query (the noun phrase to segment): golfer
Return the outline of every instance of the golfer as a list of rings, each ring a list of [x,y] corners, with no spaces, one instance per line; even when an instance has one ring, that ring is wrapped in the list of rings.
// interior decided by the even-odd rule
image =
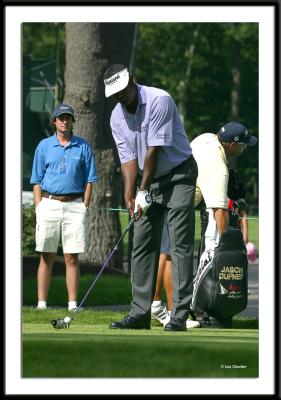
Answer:
[[[54,134],[48,138],[41,140],[36,149],[33,164],[32,174],[30,182],[33,186],[34,201],[36,213],[36,251],[41,253],[38,271],[38,309],[46,309],[49,288],[51,281],[52,269],[61,236],[66,268],[66,282],[68,294],[68,308],[71,312],[77,308],[77,299],[79,280],[79,271],[78,254],[85,252],[88,244],[88,209],[92,192],[92,184],[98,180],[94,158],[91,147],[84,139],[73,135],[72,128],[75,121],[74,110],[69,105],[61,104],[54,109],[51,118],[51,123]]]
[[[114,64],[104,72],[105,97],[113,96],[118,102],[112,113],[110,121],[112,132],[118,151],[124,183],[125,201],[131,216],[136,215],[137,219],[134,225],[134,234],[131,265],[132,291],[131,309],[125,318],[110,325],[111,329],[150,329],[151,321],[151,306],[155,291],[161,240],[164,220],[166,212],[171,248],[171,256],[173,264],[173,303],[170,322],[164,326],[166,331],[185,331],[193,289],[194,206],[195,188],[197,176],[197,165],[193,157],[191,148],[174,101],[166,91],[137,84],[133,76],[124,65]]]

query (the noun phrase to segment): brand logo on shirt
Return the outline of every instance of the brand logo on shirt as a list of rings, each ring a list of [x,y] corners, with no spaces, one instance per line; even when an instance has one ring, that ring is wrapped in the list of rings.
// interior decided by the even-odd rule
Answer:
[[[168,140],[170,139],[171,141],[171,137],[170,133],[157,133],[156,135],[157,139],[161,139]]]

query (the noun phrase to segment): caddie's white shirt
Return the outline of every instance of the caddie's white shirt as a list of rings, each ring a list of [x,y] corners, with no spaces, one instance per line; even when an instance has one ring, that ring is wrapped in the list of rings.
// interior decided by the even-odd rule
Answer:
[[[198,166],[198,174],[195,201],[195,205],[199,204],[203,197],[206,204],[206,208],[217,208],[228,209],[228,198],[227,194],[229,174],[227,164],[226,154],[223,147],[219,141],[217,135],[212,133],[205,133],[195,138],[191,143],[192,151]]]
[[[166,91],[152,87],[137,85],[138,95],[138,106],[135,114],[128,114],[125,106],[120,103],[117,104],[112,113],[110,121],[112,132],[117,148],[121,164],[137,158],[140,174],[143,170],[145,157],[149,146],[161,146],[159,153],[155,178],[165,175],[188,158],[192,152],[189,141],[187,137],[175,103],[170,95]]]

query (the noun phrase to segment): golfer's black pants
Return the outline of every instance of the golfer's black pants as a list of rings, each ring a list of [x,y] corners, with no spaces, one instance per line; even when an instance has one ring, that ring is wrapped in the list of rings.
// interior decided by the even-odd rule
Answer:
[[[196,163],[192,155],[186,161],[166,175],[154,181],[150,187],[155,201],[144,216],[134,223],[134,232],[131,265],[132,299],[130,316],[137,317],[149,315],[155,291],[161,241],[165,212],[167,212],[167,222],[169,233],[172,263],[173,289],[173,308],[171,312],[171,317],[187,319],[192,296],[193,284],[193,254],[195,221],[194,202],[196,181],[198,172]]]

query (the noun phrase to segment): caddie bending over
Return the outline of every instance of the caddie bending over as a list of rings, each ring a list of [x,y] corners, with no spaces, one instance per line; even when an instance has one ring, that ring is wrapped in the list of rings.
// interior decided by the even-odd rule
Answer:
[[[247,128],[240,122],[231,121],[227,123],[221,128],[217,134],[209,133],[202,134],[195,138],[191,143],[192,150],[198,166],[198,177],[197,181],[195,202],[197,206],[203,198],[205,202],[208,215],[205,227],[205,239],[202,250],[211,251],[217,246],[221,233],[227,229],[229,225],[228,194],[228,186],[229,174],[227,157],[239,157],[248,146],[254,146],[257,142],[257,138],[248,134]]]

